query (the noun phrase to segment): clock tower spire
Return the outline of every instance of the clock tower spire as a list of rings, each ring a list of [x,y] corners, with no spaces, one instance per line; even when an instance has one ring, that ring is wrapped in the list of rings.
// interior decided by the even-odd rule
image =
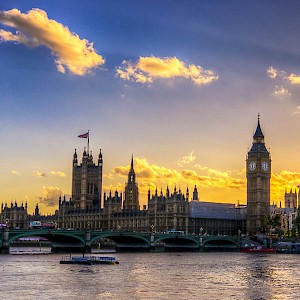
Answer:
[[[265,145],[263,133],[260,124],[260,115],[258,115],[258,121],[256,130],[253,136],[253,141],[252,146],[247,155],[246,162],[247,190],[247,234],[254,235],[260,230],[264,228],[266,216],[270,214],[270,188],[271,166],[271,157]]]

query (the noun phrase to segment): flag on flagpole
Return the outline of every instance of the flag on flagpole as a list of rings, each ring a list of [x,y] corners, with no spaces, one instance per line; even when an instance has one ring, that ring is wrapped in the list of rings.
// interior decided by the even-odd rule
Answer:
[[[87,132],[87,133],[79,135],[77,136],[80,138],[89,138],[89,132]]]

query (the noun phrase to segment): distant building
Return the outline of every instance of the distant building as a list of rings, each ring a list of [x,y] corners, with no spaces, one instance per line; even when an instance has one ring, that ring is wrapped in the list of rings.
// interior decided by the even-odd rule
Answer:
[[[274,203],[271,207],[270,211],[271,217],[279,216],[280,218],[280,229],[282,230],[283,234],[287,234],[287,232],[297,228],[294,227],[294,222],[297,216],[298,212],[298,198],[300,195],[300,190],[298,196],[295,188],[294,193],[291,188],[290,192],[285,191],[284,198],[284,207],[281,206],[281,201],[279,207],[277,207]]]
[[[195,186],[193,194],[193,200],[189,204],[189,232],[194,234],[207,235],[237,235],[241,233],[245,234],[246,230],[246,217],[247,207],[233,204],[209,202],[199,201],[198,196],[198,192],[196,186]]]
[[[289,208],[295,211],[296,211],[298,206],[297,205],[297,193],[295,188],[294,193],[291,188],[290,192],[287,192],[286,190],[284,197],[285,208]]]
[[[16,201],[15,204],[11,203],[10,207],[6,204],[1,206],[0,222],[2,226],[6,226],[10,228],[19,228],[21,229],[28,228],[28,220],[27,205],[27,201],[24,207],[23,202],[19,207]]]

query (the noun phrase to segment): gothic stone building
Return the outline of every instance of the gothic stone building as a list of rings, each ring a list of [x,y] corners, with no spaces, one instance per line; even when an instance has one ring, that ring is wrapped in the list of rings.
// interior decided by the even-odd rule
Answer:
[[[261,129],[259,115],[258,118],[258,122],[256,130],[253,137],[253,143],[251,148],[247,155],[246,162],[247,190],[247,235],[255,235],[259,231],[264,229],[266,216],[270,214],[270,188],[271,166],[271,158],[264,142],[264,136]]]
[[[165,195],[161,193],[159,197],[157,192],[150,198],[150,190],[148,196],[148,209],[140,210],[138,187],[134,166],[133,155],[127,182],[125,188],[124,196],[116,190],[114,194],[110,191],[108,195],[104,194],[102,207],[101,202],[103,160],[101,150],[98,159],[98,165],[96,166],[91,155],[87,154],[84,150],[81,164],[78,165],[76,149],[73,157],[72,198],[68,200],[59,198],[58,227],[63,228],[85,229],[89,228],[105,230],[125,230],[145,232],[154,231],[158,231],[162,232],[171,229],[182,230],[187,232],[188,228],[188,195],[186,196],[179,190],[174,189],[174,193],[170,193],[168,187]]]
[[[27,205],[27,201],[24,207],[23,203],[19,206],[15,201],[14,205],[12,202],[10,206],[7,205],[7,202],[4,206],[2,202],[1,208],[0,221],[0,222],[2,226],[6,226],[12,228],[18,228],[23,229],[28,228],[28,220]]]

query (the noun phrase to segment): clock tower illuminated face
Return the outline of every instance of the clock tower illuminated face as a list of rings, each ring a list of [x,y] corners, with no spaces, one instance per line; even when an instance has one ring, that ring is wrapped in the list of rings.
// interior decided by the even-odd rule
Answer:
[[[247,155],[246,163],[247,189],[247,234],[252,236],[261,230],[264,229],[266,216],[270,214],[270,188],[271,166],[271,160],[270,155],[264,143],[264,137],[260,125],[260,120],[258,116],[258,122],[256,130],[253,137],[253,143],[251,148]]]
[[[264,171],[268,171],[269,165],[268,161],[263,161],[261,165],[262,166],[262,170]]]
[[[256,162],[254,161],[250,161],[249,165],[249,169],[250,171],[254,171],[256,168]]]

